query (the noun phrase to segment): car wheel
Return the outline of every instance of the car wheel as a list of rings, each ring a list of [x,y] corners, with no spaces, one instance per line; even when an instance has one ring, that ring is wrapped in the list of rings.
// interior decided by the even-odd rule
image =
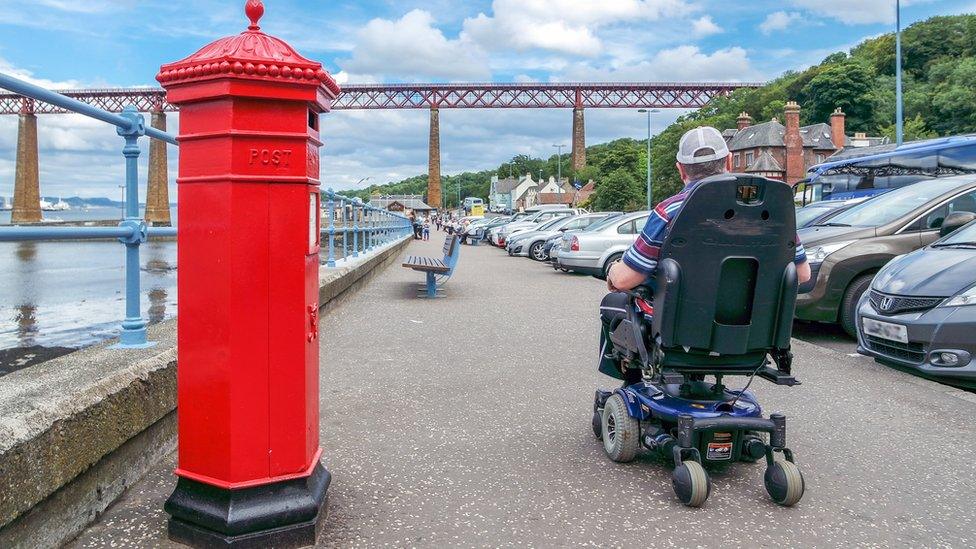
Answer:
[[[545,243],[541,241],[532,244],[529,250],[529,256],[533,259],[537,261],[544,261],[548,259],[548,255],[544,250]]]
[[[868,274],[857,277],[853,280],[846,290],[841,304],[840,317],[840,324],[847,334],[853,338],[857,338],[856,315],[856,310],[860,299],[864,292],[868,290],[875,274]]]
[[[623,257],[623,253],[616,253],[608,258],[606,262],[603,267],[603,278],[604,280],[608,278],[609,270],[612,264]]]

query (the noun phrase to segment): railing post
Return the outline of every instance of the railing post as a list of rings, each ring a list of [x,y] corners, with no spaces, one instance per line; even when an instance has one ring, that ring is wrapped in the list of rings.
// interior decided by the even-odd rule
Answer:
[[[348,247],[349,221],[347,218],[345,206],[345,199],[340,194],[340,207],[342,223],[341,230],[343,238],[342,247],[343,255],[341,260],[348,260],[349,256]]]
[[[334,221],[335,201],[335,193],[330,187],[326,192],[329,198],[328,203],[329,226],[328,230],[329,238],[329,244],[328,255],[326,265],[331,268],[336,266],[334,248],[335,225]]]
[[[359,257],[359,231],[358,214],[356,210],[357,205],[354,201],[353,208],[353,257]],[[364,210],[367,206],[364,205]]]
[[[371,206],[370,209],[363,211],[363,222],[366,227],[363,233],[363,239],[365,240],[363,248],[368,252],[373,251],[373,209]]]
[[[125,161],[125,180],[126,190],[125,217],[119,226],[132,229],[132,236],[119,239],[126,247],[125,275],[126,315],[123,321],[120,341],[115,348],[144,348],[153,346],[156,342],[148,342],[146,335],[147,320],[141,316],[140,261],[140,244],[147,239],[147,225],[139,214],[138,179],[138,159],[140,152],[137,139],[145,134],[145,119],[131,106],[127,106],[120,114],[129,121],[129,128],[118,127],[116,132],[124,138],[125,144],[122,150]]]

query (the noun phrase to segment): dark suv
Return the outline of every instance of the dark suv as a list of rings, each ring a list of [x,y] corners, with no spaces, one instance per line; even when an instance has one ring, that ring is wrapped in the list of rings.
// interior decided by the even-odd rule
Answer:
[[[967,175],[925,181],[890,191],[857,205],[819,225],[801,229],[798,234],[806,250],[812,271],[811,280],[800,288],[796,309],[796,319],[840,323],[851,337],[856,337],[855,315],[859,299],[868,288],[876,272],[894,257],[916,250],[939,239],[942,223],[949,214],[960,211],[976,212],[976,176]]]

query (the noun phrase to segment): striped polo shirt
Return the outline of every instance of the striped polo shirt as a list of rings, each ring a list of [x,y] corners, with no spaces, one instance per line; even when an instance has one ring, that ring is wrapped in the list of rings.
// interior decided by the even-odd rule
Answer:
[[[635,242],[623,256],[623,262],[631,268],[647,276],[651,276],[655,272],[663,240],[670,222],[681,208],[685,200],[698,182],[694,182],[689,184],[679,193],[659,203],[650,215],[641,233]],[[797,244],[795,262],[798,266],[807,260],[805,249],[797,236]]]

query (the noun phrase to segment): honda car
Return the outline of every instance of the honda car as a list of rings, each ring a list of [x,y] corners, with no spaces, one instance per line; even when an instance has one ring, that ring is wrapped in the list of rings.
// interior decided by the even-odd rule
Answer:
[[[861,298],[858,308],[858,351],[881,361],[911,368],[926,375],[948,380],[976,382],[976,250],[976,213],[958,212],[947,216],[942,232],[949,235],[922,249],[899,257],[882,268],[872,282],[870,290]],[[953,233],[954,228],[967,221],[971,222]]]

